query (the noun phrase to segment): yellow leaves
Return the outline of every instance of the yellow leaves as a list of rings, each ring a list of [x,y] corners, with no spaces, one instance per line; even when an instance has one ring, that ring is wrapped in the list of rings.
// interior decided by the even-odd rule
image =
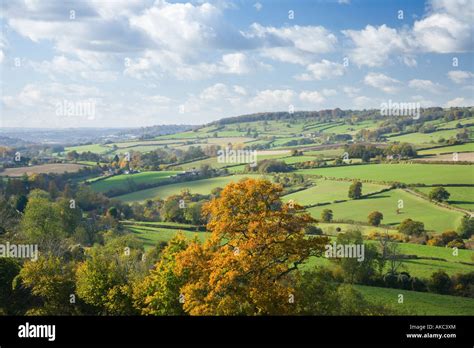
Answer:
[[[248,179],[237,183],[231,183],[224,188],[219,198],[215,198],[203,208],[203,213],[209,218],[207,227],[211,234],[210,239],[202,245],[198,243],[191,243],[186,250],[176,255],[176,270],[179,275],[186,271],[189,277],[181,290],[185,297],[184,310],[192,315],[226,315],[291,314],[294,306],[287,300],[294,291],[291,285],[297,266],[310,256],[322,254],[327,239],[323,237],[306,238],[304,228],[315,221],[308,214],[299,212],[303,208],[295,204],[291,207],[281,202],[280,197],[282,187],[265,180]]]

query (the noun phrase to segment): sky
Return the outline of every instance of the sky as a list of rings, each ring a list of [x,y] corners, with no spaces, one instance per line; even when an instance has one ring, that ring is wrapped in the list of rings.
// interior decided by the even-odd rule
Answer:
[[[422,107],[474,106],[474,0],[402,0],[398,1],[362,0],[226,1],[104,0],[3,0],[0,15],[0,67],[1,79],[0,127],[40,128],[97,127],[136,127],[166,124],[203,124],[225,117],[268,111],[380,108],[383,102],[419,102]]]

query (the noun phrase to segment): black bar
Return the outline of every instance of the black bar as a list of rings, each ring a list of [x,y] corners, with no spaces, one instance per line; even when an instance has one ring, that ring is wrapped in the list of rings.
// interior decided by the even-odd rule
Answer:
[[[140,317],[0,317],[0,347],[6,347],[20,345],[68,345],[72,344],[127,345],[160,344],[224,345],[233,344],[283,344],[287,345],[304,344],[319,344],[332,345],[337,344],[360,345],[401,345],[432,346],[441,345],[458,346],[462,345],[472,347],[474,332],[474,318],[468,316],[378,317]],[[19,326],[27,323],[36,325],[55,324],[55,339],[52,343],[46,338],[18,338]],[[456,338],[407,338],[407,334],[427,333],[456,334]],[[422,326],[432,325],[432,328],[426,327],[421,331],[417,329],[410,329],[410,325]]]

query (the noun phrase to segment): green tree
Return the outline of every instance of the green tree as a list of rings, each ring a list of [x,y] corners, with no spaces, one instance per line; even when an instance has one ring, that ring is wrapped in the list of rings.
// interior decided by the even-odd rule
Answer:
[[[95,246],[88,251],[89,258],[85,261],[79,264],[76,274],[76,281],[77,293],[84,302],[94,307],[98,313],[113,315],[130,315],[139,314],[133,305],[133,285],[145,271],[146,263],[142,262],[143,249],[140,243],[134,237],[128,236],[119,237],[107,240],[105,246]]]
[[[466,215],[462,218],[460,226],[458,228],[458,233],[462,238],[469,239],[474,233],[474,219],[469,216]]]
[[[411,236],[420,236],[424,231],[424,224],[421,222],[413,220],[409,218],[402,221],[403,222],[399,225],[398,230],[402,233]]]
[[[69,235],[73,234],[76,229],[79,225],[82,217],[82,211],[79,206],[77,206],[73,200],[71,203],[71,200],[67,198],[61,198],[55,204],[59,210],[63,230]]]
[[[321,220],[324,222],[331,222],[333,218],[333,211],[330,209],[324,209],[321,213]]]
[[[372,211],[368,216],[368,223],[373,226],[379,226],[381,222],[383,219],[383,215],[381,212],[377,211]]]
[[[362,195],[362,183],[359,181],[354,181],[349,188],[349,190],[348,197],[352,199],[360,199]]]
[[[436,272],[435,272],[431,275],[430,280],[428,284],[430,291],[442,294],[449,294],[451,291],[452,282],[449,276],[445,271],[440,270]]]
[[[23,285],[31,289],[31,293],[36,296],[41,300],[41,306],[30,309],[31,314],[50,315],[64,315],[76,313],[75,299],[74,268],[73,264],[65,262],[58,257],[52,256],[42,256],[36,261],[30,261],[26,262],[20,272],[21,281]]]
[[[52,179],[49,183],[48,187],[48,191],[52,199],[54,199],[58,197],[59,191],[56,184]]]
[[[354,230],[338,234],[336,241],[337,245],[346,245],[363,246],[363,250],[362,255],[352,255],[355,257],[350,257],[334,258],[330,260],[340,267],[345,281],[351,283],[367,283],[375,276],[378,264],[379,254],[376,247],[371,244],[364,244],[362,234],[360,231]]]
[[[176,275],[175,268],[176,263],[175,258],[176,254],[186,249],[188,244],[183,234],[179,234],[169,241],[168,244],[161,254],[161,258],[149,275],[145,277],[143,281],[136,283],[133,293],[134,301],[134,305],[142,314],[149,315],[185,315],[182,304],[182,299],[180,302],[180,289],[185,283],[186,277],[182,275]]]
[[[432,200],[440,202],[446,201],[449,199],[450,195],[450,193],[443,187],[435,187],[430,191],[429,196],[430,200]]]
[[[201,215],[202,205],[203,204],[198,202],[198,203],[189,204],[189,206],[185,209],[184,216],[185,219],[192,224],[197,225],[199,225],[203,223]]]
[[[22,228],[26,237],[27,237],[30,242],[37,244],[42,251],[51,252],[58,254],[62,240],[68,235],[63,228],[63,223],[60,211],[57,205],[50,201],[46,192],[38,190],[34,190],[30,194],[28,203],[26,207],[22,221]]]
[[[117,208],[113,206],[114,207],[110,207],[107,212],[107,215],[113,218],[113,219],[117,219],[119,215],[118,209]]]
[[[0,258],[0,315],[10,315],[14,314],[13,307],[12,309],[13,289],[12,284],[15,277],[19,274],[21,267],[19,263],[15,260],[10,258]]]

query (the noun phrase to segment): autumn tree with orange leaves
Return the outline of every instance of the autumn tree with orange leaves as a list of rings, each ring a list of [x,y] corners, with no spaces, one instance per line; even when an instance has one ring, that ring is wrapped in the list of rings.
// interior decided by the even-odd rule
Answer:
[[[186,283],[181,289],[181,295],[184,311],[192,315],[274,315],[295,313],[295,285],[299,276],[298,267],[311,256],[321,256],[328,239],[320,236],[307,238],[303,229],[316,221],[297,204],[284,204],[280,199],[282,187],[265,180],[249,179],[227,185],[221,193],[220,197],[215,198],[203,208],[203,213],[208,220],[207,229],[212,233],[207,241],[202,244],[197,241],[190,243],[187,249],[176,255],[176,274],[186,276]]]

